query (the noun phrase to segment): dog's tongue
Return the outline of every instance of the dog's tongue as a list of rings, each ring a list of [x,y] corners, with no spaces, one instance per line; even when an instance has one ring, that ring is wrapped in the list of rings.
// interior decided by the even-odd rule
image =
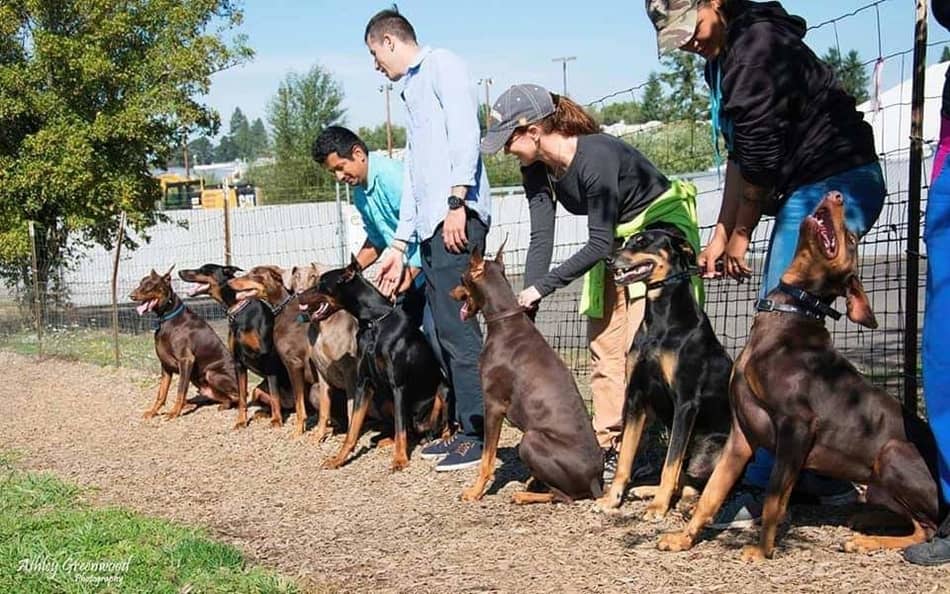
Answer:
[[[190,296],[193,296],[199,293],[202,293],[206,291],[210,288],[210,284],[199,284],[188,290],[187,294]]]
[[[150,311],[155,304],[155,300],[149,300],[139,304],[136,308],[137,313],[141,316]]]

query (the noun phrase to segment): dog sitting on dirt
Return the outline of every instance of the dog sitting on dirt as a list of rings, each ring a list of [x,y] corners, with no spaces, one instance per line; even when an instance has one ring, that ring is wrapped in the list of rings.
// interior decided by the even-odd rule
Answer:
[[[846,552],[864,552],[884,548],[901,548],[929,539],[945,512],[936,483],[936,446],[928,425],[879,388],[874,387],[833,347],[824,317],[841,317],[831,306],[838,297],[846,296],[848,319],[871,329],[878,326],[857,272],[857,236],[845,227],[844,200],[839,192],[830,192],[802,223],[794,260],[781,278],[781,284],[756,304],[757,311],[748,342],[737,360],[730,385],[733,416],[730,434],[720,459],[685,530],[666,535],[657,543],[660,550],[688,550],[719,508],[758,446],[773,451],[776,459],[765,496],[760,542],[743,549],[742,560],[753,561],[772,557],[777,529],[785,514],[791,491],[802,468],[834,478],[867,484],[867,501],[887,508],[905,520],[911,533],[903,536],[856,536],[843,545]]]
[[[571,502],[575,500],[599,497],[602,493],[603,457],[573,375],[521,307],[505,276],[502,245],[493,261],[486,261],[477,249],[471,254],[469,266],[451,296],[463,303],[460,316],[467,320],[481,311],[486,322],[486,337],[479,361],[485,405],[485,444],[476,482],[461,494],[464,501],[480,500],[494,478],[495,459],[503,422],[506,418],[524,433],[518,449],[519,456],[531,472],[532,481],[541,481],[542,487],[513,494],[513,503]]]
[[[733,362],[716,336],[707,316],[694,297],[691,279],[697,272],[695,251],[675,225],[659,224],[629,238],[609,263],[618,285],[646,282],[646,304],[643,321],[635,336],[627,361],[627,385],[619,459],[614,479],[607,493],[596,504],[602,511],[620,507],[644,427],[651,418],[658,418],[669,431],[669,444],[659,487],[640,487],[634,490],[635,497],[654,496],[646,511],[645,519],[659,520],[664,517],[688,480],[691,487],[700,487],[709,477],[725,443],[731,422],[728,387]]]
[[[239,267],[214,264],[205,264],[199,268],[179,270],[181,280],[197,285],[188,292],[193,297],[206,294],[226,307],[229,331],[229,347],[236,362],[239,390],[237,426],[246,426],[246,407],[240,404],[248,402],[247,375],[249,369],[264,379],[254,390],[251,404],[259,402],[269,409],[272,427],[279,428],[283,425],[282,411],[294,410],[294,396],[289,374],[273,343],[274,311],[264,302],[258,299],[238,299],[236,291],[227,284],[242,271]]]
[[[321,402],[321,408],[329,405],[332,391],[343,391],[347,405],[347,415],[341,424],[341,429],[345,431],[356,390],[357,374],[357,320],[346,311],[340,310],[318,320],[311,320],[318,328],[316,340],[311,350],[311,356],[322,379],[326,382],[328,390],[321,390],[319,398],[327,400]],[[316,286],[322,274],[328,268],[315,263],[302,266],[294,266],[284,274],[284,284],[292,293],[299,294],[312,287]],[[313,439],[320,441],[332,430],[328,422],[319,422]],[[307,309],[304,305],[300,305],[301,309]]]
[[[238,384],[234,361],[224,344],[207,322],[189,309],[171,288],[171,268],[162,276],[153,270],[141,280],[138,286],[130,295],[130,299],[138,303],[137,312],[141,315],[151,312],[157,316],[154,334],[155,349],[161,365],[161,379],[154,405],[142,415],[147,419],[152,418],[164,406],[173,375],[177,373],[179,377],[176,402],[165,417],[172,419],[195,408],[194,404],[185,405],[189,383],[194,384],[202,395],[220,403],[219,409],[229,409],[238,399]]]
[[[349,266],[323,273],[318,285],[299,294],[300,304],[307,308],[315,322],[321,323],[340,310],[345,310],[358,320],[358,363],[357,386],[352,415],[345,440],[338,454],[324,463],[324,468],[335,469],[343,465],[355,447],[372,400],[380,411],[391,410],[394,427],[393,472],[407,468],[410,439],[441,431],[445,423],[445,402],[441,392],[442,374],[431,346],[421,331],[401,308],[396,307],[362,276],[359,264],[354,259]]]

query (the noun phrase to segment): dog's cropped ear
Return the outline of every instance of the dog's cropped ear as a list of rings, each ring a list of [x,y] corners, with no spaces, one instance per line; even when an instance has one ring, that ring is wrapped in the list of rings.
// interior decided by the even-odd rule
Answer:
[[[502,243],[499,247],[494,258],[495,262],[504,265],[504,260],[503,255],[505,246],[510,235],[506,234],[505,238]]]
[[[169,281],[171,280],[171,274],[175,267],[175,264],[173,264],[162,277]]]
[[[293,276],[292,269],[286,269],[279,266],[273,265],[274,270],[279,277],[282,285],[286,290],[290,291],[292,286]]]
[[[235,276],[239,273],[244,271],[240,267],[232,266],[225,266],[224,271],[226,275]]]
[[[351,253],[351,259],[349,264],[346,268],[351,269],[356,272],[362,272],[362,267],[354,254]]]
[[[850,320],[869,328],[874,329],[878,328],[878,323],[870,305],[869,301],[862,284],[856,275],[852,275],[849,280],[846,294],[847,306],[847,315]]]

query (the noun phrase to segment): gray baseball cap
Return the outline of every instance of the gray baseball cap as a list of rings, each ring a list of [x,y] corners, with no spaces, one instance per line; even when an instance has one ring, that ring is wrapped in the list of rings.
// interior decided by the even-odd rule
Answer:
[[[658,51],[661,53],[670,51],[680,48],[692,38],[696,30],[698,8],[701,0],[646,0],[646,11],[657,32]]]
[[[485,154],[494,154],[503,148],[510,138],[515,129],[538,121],[556,112],[550,92],[538,85],[530,84],[519,84],[509,88],[498,98],[490,112],[490,125],[485,136],[481,142],[481,152]]]

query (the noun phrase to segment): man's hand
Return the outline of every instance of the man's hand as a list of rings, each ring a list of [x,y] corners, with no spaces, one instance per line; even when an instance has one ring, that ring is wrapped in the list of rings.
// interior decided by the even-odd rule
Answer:
[[[396,289],[401,285],[405,273],[404,258],[404,253],[392,247],[385,249],[380,261],[380,268],[376,279],[376,283],[379,289],[387,298],[391,298],[396,293]]]
[[[448,250],[453,253],[461,253],[467,245],[466,228],[466,208],[462,207],[454,209],[450,209],[445,218],[443,225],[443,234],[444,242]]]
[[[533,285],[519,292],[518,299],[519,305],[526,308],[532,308],[540,301],[541,297],[540,293]]]
[[[724,263],[725,273],[736,280],[741,283],[750,278],[752,271],[746,261],[746,256],[750,242],[749,233],[738,230],[733,232],[725,251]]]
[[[725,231],[721,225],[718,224],[713,236],[707,245],[700,253],[697,259],[697,264],[702,278],[716,278],[721,277],[722,272],[717,270],[716,263],[723,255],[727,246],[727,239]]]

